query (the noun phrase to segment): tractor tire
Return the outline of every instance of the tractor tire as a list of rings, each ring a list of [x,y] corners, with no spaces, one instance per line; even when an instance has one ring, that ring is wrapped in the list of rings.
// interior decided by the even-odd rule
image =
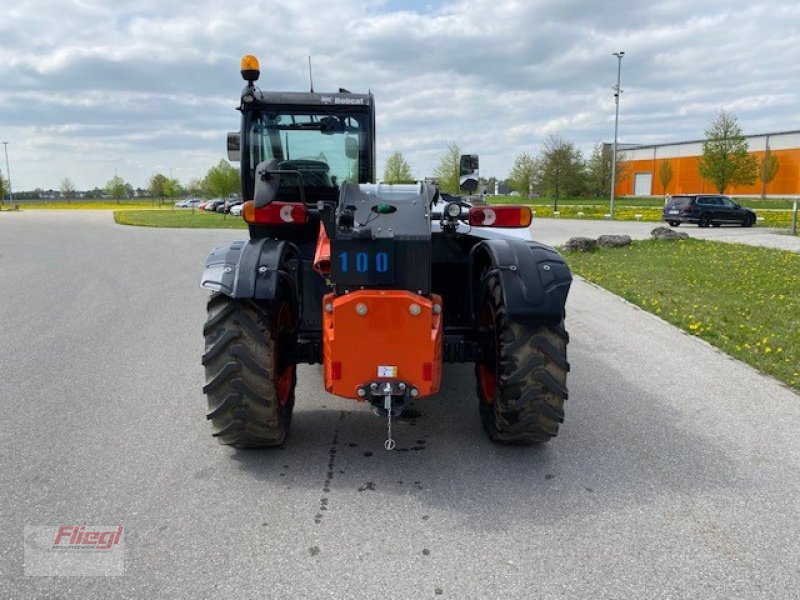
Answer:
[[[289,431],[293,409],[296,380],[296,365],[281,359],[292,355],[291,346],[295,338],[295,309],[285,288],[275,301],[259,302],[247,299],[232,299],[220,293],[213,293],[208,302],[208,319],[204,327],[205,349],[202,361],[205,368],[206,382],[203,390],[207,397],[209,410],[207,417],[213,424],[213,435],[221,444],[241,448],[259,448],[283,445]]]
[[[558,434],[559,426],[564,420],[564,403],[568,396],[566,379],[569,368],[566,351],[569,338],[564,326],[563,317],[559,323],[543,323],[531,326],[512,322],[507,319],[502,289],[497,276],[489,274],[484,281],[479,312],[479,329],[485,350],[485,360],[475,365],[480,414],[484,428],[491,439],[497,443],[523,445],[545,442]]]

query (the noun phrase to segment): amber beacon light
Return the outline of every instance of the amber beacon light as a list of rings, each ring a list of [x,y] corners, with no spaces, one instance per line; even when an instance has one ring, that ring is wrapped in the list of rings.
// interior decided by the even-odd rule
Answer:
[[[243,79],[251,83],[259,79],[260,73],[260,67],[258,59],[252,55],[245,55],[241,60],[241,72]]]

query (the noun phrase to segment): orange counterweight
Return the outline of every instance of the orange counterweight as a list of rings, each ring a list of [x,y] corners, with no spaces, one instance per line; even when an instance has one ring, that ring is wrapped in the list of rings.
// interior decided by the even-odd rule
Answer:
[[[442,301],[440,296],[434,295],[429,299],[405,290],[359,290],[337,297],[332,293],[323,298],[323,355],[325,387],[328,392],[344,397],[362,400],[357,390],[374,382],[389,381],[402,382],[411,390],[417,390],[416,398],[432,395],[439,390],[442,368]]]

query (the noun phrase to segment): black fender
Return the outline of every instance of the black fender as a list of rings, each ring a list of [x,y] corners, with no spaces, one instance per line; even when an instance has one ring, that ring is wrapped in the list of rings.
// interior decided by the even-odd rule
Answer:
[[[572,278],[571,271],[561,255],[553,248],[537,242],[509,238],[485,240],[475,245],[470,252],[470,272],[473,314],[477,318],[477,310],[480,305],[483,279],[489,273],[498,273],[508,318],[512,321],[523,323],[531,323],[545,321],[558,321],[562,318]]]
[[[237,241],[215,248],[208,257],[201,279],[201,287],[220,292],[232,298],[250,298],[260,300],[272,300],[276,298],[277,286],[279,277],[288,275],[292,282],[296,300],[302,297],[301,283],[302,279],[299,275],[301,263],[298,247],[289,242],[263,238],[246,241]]]

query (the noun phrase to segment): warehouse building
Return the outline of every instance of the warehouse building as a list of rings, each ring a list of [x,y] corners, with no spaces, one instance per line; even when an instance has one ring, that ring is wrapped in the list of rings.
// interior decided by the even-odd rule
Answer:
[[[702,154],[703,140],[669,144],[647,145],[619,145],[620,159],[625,161],[624,174],[617,183],[616,196],[655,196],[691,193],[714,193],[718,192],[713,183],[702,179],[699,174],[698,163]],[[759,166],[767,148],[777,157],[779,167],[776,175],[763,191],[763,185],[759,179],[752,185],[732,186],[725,190],[727,194],[737,196],[761,196],[765,190],[767,196],[778,197],[800,197],[800,130],[775,133],[745,136],[751,153],[755,155]],[[674,173],[666,191],[661,184],[659,174],[661,165],[668,160]]]

